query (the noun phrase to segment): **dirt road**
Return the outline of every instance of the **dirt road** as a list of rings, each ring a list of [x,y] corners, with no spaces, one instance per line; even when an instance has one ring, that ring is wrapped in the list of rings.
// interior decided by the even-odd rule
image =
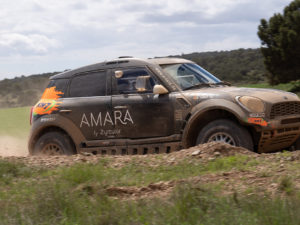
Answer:
[[[0,136],[0,156],[26,156],[28,155],[27,144],[27,139],[25,138],[23,139],[10,136]]]

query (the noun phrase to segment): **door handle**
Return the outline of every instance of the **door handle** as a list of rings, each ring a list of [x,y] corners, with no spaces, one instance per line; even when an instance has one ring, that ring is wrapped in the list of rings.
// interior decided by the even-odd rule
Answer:
[[[115,106],[114,109],[127,109],[129,107],[125,106]]]
[[[68,109],[67,109],[63,109],[58,112],[63,113],[69,113],[73,111]]]

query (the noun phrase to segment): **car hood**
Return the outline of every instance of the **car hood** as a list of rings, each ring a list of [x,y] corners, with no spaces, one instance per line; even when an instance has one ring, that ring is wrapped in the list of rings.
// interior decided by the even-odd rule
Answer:
[[[195,96],[201,99],[210,98],[218,98],[233,99],[237,96],[251,96],[259,98],[264,101],[270,103],[274,104],[275,103],[287,101],[300,101],[299,97],[295,94],[288,92],[283,91],[274,89],[252,88],[234,87],[233,87],[213,87],[209,88],[203,88],[192,90],[184,91],[184,94],[188,96],[195,97]]]

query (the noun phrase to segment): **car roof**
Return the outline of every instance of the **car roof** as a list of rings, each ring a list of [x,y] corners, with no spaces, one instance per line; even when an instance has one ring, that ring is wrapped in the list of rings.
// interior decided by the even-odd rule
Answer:
[[[146,60],[149,61],[151,63],[161,65],[175,64],[184,63],[195,63],[192,61],[181,58],[164,57],[162,58],[154,58]]]
[[[94,71],[101,70],[110,69],[122,66],[131,67],[144,66],[156,64],[157,65],[166,65],[170,64],[187,63],[194,63],[192,61],[180,58],[173,58],[169,57],[159,58],[144,59],[129,57],[122,57],[110,61],[106,61],[89,65],[78,68],[73,70],[69,70],[50,77],[50,79],[58,79],[69,78],[77,74],[81,74],[90,71]]]

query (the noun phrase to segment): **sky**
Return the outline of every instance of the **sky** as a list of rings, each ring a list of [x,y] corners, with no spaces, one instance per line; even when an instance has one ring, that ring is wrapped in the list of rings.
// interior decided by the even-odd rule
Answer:
[[[262,18],[268,19],[275,13],[282,13],[284,7],[292,1],[290,0],[141,0],[24,0],[0,0],[1,5],[0,14],[0,80],[19,76],[74,69],[86,65],[116,58],[124,55],[144,58],[196,52],[230,50],[241,48],[260,48],[260,42],[257,36],[257,28]]]

